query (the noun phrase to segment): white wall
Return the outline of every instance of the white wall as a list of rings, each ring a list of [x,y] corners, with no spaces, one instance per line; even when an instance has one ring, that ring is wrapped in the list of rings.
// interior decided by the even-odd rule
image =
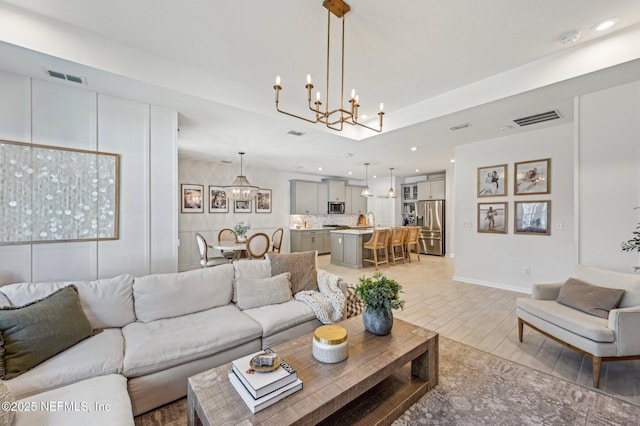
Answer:
[[[0,139],[63,147],[116,153],[121,155],[120,194],[120,231],[119,240],[37,244],[0,245],[0,284],[22,281],[83,280],[109,277],[123,273],[139,275],[177,270],[177,200],[173,193],[177,179],[177,112],[97,93],[67,84],[61,84],[0,72],[0,91],[3,101],[0,105]]]
[[[640,82],[581,96],[576,103],[578,112],[577,117],[579,173],[578,201],[579,209],[579,258],[581,263],[632,273],[632,266],[640,265],[640,256],[636,253],[620,253],[620,242],[630,239],[640,219],[640,210],[634,210],[640,203]]]
[[[567,124],[511,136],[458,146],[455,155],[455,222],[449,225],[455,226],[455,279],[468,282],[529,292],[532,282],[549,281],[564,277],[572,271],[576,263],[576,251],[574,247],[573,182],[573,125]],[[514,196],[513,185],[514,162],[542,159],[551,157],[551,194]],[[551,200],[551,236],[523,235],[514,235],[514,204],[515,200]],[[477,198],[477,168],[508,163],[508,197]],[[508,202],[508,234],[489,234],[477,232],[477,202],[495,202]],[[524,273],[525,268],[530,269],[530,276]],[[471,223],[469,228],[464,223]]]

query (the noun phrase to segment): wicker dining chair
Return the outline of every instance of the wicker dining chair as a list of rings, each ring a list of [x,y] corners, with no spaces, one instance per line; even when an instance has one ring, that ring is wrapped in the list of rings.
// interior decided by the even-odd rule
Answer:
[[[263,259],[265,255],[269,249],[270,245],[269,236],[264,233],[256,233],[250,237],[247,241],[247,251],[249,259]]]
[[[271,238],[272,240],[272,251],[275,252],[280,253],[281,249],[283,234],[283,228],[279,228],[273,233]]]

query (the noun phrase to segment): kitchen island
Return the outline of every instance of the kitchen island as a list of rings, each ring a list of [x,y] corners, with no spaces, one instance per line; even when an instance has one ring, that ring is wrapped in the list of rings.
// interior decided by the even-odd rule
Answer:
[[[363,243],[369,240],[373,234],[373,229],[369,228],[363,229],[353,229],[335,230],[330,232],[331,236],[331,263],[336,265],[359,269],[363,268],[363,250],[366,257],[370,255],[370,250],[363,249]]]

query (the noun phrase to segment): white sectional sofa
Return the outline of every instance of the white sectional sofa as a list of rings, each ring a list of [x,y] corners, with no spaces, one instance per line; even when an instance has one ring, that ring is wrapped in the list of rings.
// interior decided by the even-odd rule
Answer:
[[[87,411],[64,409],[56,412],[22,411],[16,413],[15,425],[76,424],[94,424],[134,424],[132,417],[187,395],[187,377],[220,365],[239,357],[282,342],[313,330],[320,324],[311,308],[304,303],[293,299],[280,303],[255,307],[241,311],[234,302],[234,279],[264,279],[271,276],[269,259],[236,262],[215,267],[179,273],[134,277],[129,275],[89,282],[58,282],[9,284],[0,288],[0,306],[21,306],[46,297],[57,290],[72,284],[77,287],[81,306],[92,327],[103,331],[87,338],[14,378],[2,382],[12,391],[17,402],[44,401],[75,401],[89,406]],[[111,410],[98,412],[93,407],[107,404]]]

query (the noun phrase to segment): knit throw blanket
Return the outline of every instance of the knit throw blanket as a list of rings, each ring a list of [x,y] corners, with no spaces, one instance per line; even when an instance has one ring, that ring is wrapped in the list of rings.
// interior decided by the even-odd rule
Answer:
[[[324,324],[331,324],[340,321],[343,317],[347,298],[339,286],[339,276],[320,269],[317,273],[317,278],[318,286],[320,291],[309,290],[301,291],[295,294],[294,298],[304,302],[312,309],[319,320]]]

